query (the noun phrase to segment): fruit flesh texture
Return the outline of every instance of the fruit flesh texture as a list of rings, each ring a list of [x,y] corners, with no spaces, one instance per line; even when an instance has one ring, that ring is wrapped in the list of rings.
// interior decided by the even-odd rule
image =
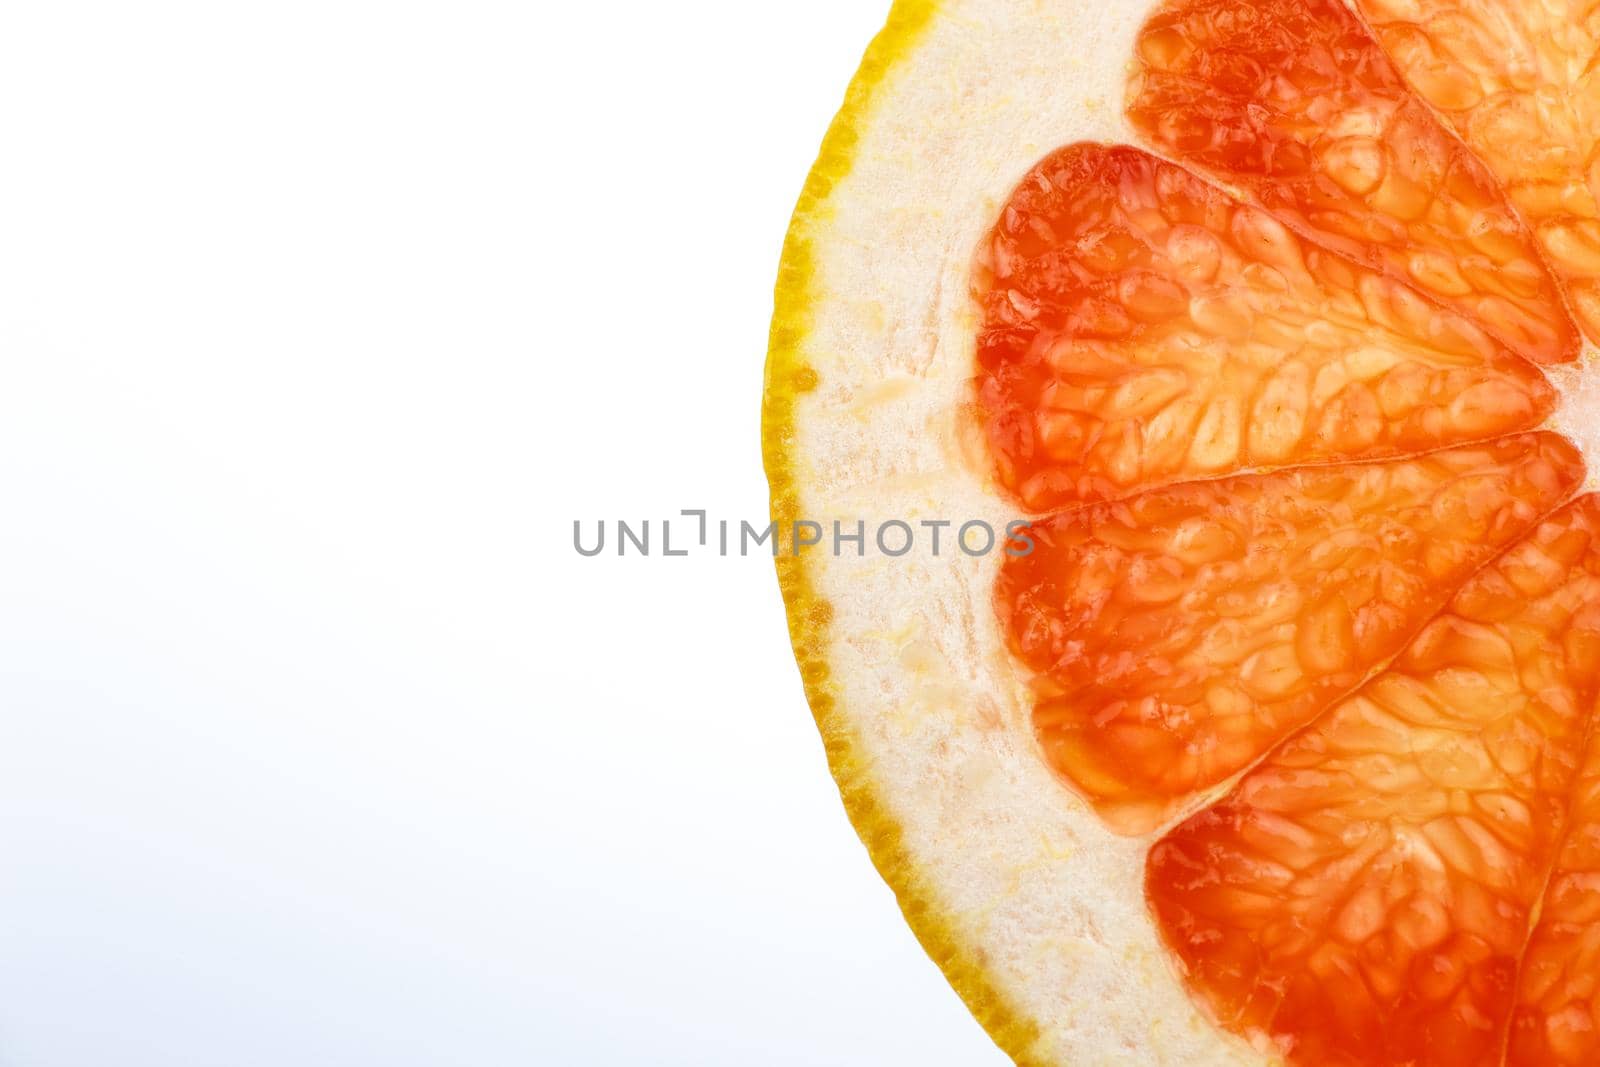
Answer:
[[[1579,340],[1536,242],[1483,162],[1445,128],[1402,78],[1354,14],[1339,0],[1184,0],[1163,6],[1137,40],[1138,73],[1131,88],[1128,116],[1157,149],[1248,193],[1298,233],[1404,281],[1434,300],[1467,314],[1527,357],[1544,363],[1572,359]],[[1586,242],[1576,261],[1586,265],[1600,257]],[[1386,0],[1398,6],[1414,6],[1412,0]]]
[[[975,286],[984,321],[978,344],[979,395],[1001,480],[1034,512],[1123,497],[1136,488],[1249,468],[1404,454],[1533,427],[1552,410],[1553,392],[1536,368],[1499,346],[1467,319],[1428,303],[1397,281],[1297,239],[1264,210],[1238,203],[1188,172],[1135,149],[1079,144],[1052,153],[1024,180],[981,250]]]
[[[1567,815],[1564,843],[1546,887],[1540,919],[1523,957],[1517,1003],[1509,1037],[1507,1062],[1514,1065],[1585,1065],[1600,1062],[1600,754],[1590,726],[1591,733]]]
[[[1390,668],[1247,774],[1222,802],[1185,822],[1155,846],[1149,857],[1147,887],[1155,915],[1193,985],[1219,1020],[1236,1029],[1280,1037],[1297,1065],[1527,1065],[1593,1062],[1592,994],[1597,974],[1569,939],[1591,939],[1597,898],[1591,885],[1567,893],[1563,884],[1593,869],[1595,767],[1590,730],[1600,675],[1600,503],[1590,495],[1563,510],[1466,584]],[[1542,897],[1548,901],[1523,965],[1531,924]],[[1580,766],[1585,772],[1578,804],[1570,805]],[[1512,1007],[1518,1000],[1517,1024],[1507,1041]]]
[[[1314,603],[1335,584],[1308,558],[1319,538],[1294,525],[1279,531],[1281,592],[1250,601],[1275,575],[1233,559],[1244,593],[1185,564],[1182,525],[1244,482],[1291,510],[1308,477],[1346,459],[1395,469],[1421,451],[1537,425],[1550,410],[1543,381],[1493,340],[1537,362],[1570,359],[1577,339],[1543,264],[1551,238],[1523,230],[1488,174],[1403,87],[1355,20],[1318,39],[1338,11],[1316,3],[1169,5],[1203,21],[1188,43],[1146,35],[1130,116],[1183,108],[1209,136],[1182,141],[1183,124],[1143,125],[1161,149],[1227,183],[1231,195],[1133,150],[1076,145],[1047,159],[1019,188],[978,257],[979,399],[1000,482],[1032,510],[1050,512],[1036,557],[1003,573],[996,598],[1014,652],[1035,679],[1040,747],[1051,764],[1121,830],[1142,830],[1209,783],[1249,766],[1231,793],[1163,838],[1150,855],[1147,891],[1160,928],[1198,998],[1233,1031],[1271,1040],[1291,1064],[1587,1064],[1600,1062],[1600,762],[1591,742],[1600,610],[1594,497],[1580,498],[1472,578],[1384,560],[1449,609],[1432,616],[1423,596],[1409,603],[1423,629],[1411,636],[1400,623],[1363,647],[1333,626],[1324,642],[1360,653],[1321,672],[1295,659],[1287,708],[1266,688],[1230,717],[1190,684],[1209,663],[1180,657],[1205,645],[1220,604]],[[1493,380],[1495,429],[1452,418],[1443,400],[1462,386],[1415,390],[1410,409],[1378,403],[1380,422],[1423,409],[1428,445],[1369,419],[1353,439],[1322,431],[1327,390],[1258,407],[1264,377],[1289,364],[1351,366],[1348,356],[1305,355],[1322,323],[1333,322],[1346,346],[1373,336],[1413,376],[1448,351],[1451,372]],[[1494,491],[1526,516],[1567,495],[1583,473],[1548,444],[1546,494]],[[1240,61],[1222,10],[1265,20],[1245,45],[1281,44],[1277,68]],[[1244,614],[1252,650],[1287,660],[1287,636],[1263,610]],[[1255,419],[1289,426],[1277,453],[1251,451]],[[1217,659],[1214,676],[1243,681],[1245,659]],[[1296,66],[1295,48],[1326,46],[1322,66]],[[1581,311],[1582,277],[1552,256]],[[1460,285],[1441,267],[1440,249],[1462,267]],[[1155,417],[1198,393],[1198,410]],[[1205,86],[1233,70],[1235,85]]]
[[[1565,283],[1573,309],[1590,339],[1600,341],[1600,124],[1600,12],[1589,0],[1360,0],[1358,5],[1389,55],[1411,85],[1485,161],[1534,230],[1549,262]]]
[[[1554,434],[1536,434],[1451,449],[1408,460],[1305,468],[1184,484],[1140,494],[1128,501],[1079,509],[1034,525],[1035,552],[1007,562],[998,581],[997,602],[1020,659],[1035,675],[1034,726],[1047,761],[1070,779],[1113,828],[1133,834],[1153,830],[1195,791],[1221,782],[1350,691],[1390,658],[1474,571],[1570,495],[1582,480],[1582,463],[1573,448]]]

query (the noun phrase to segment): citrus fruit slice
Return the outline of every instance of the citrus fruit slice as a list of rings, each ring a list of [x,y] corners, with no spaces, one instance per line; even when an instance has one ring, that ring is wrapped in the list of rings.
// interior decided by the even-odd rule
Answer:
[[[1503,1065],[1600,1063],[1600,514],[1582,455],[1600,444],[1600,374],[1580,340],[1590,324],[1582,233],[1587,119],[1580,118],[1585,73],[1579,31],[1479,0],[1351,9],[1334,0],[1182,0],[1124,5],[902,0],[868,54],[806,186],[784,250],[767,372],[763,437],[792,639],[844,805],[919,938],[1002,1048],[1024,1064]],[[1536,119],[1519,140],[1471,132],[1496,93]],[[955,531],[1023,520],[1027,536],[971,552]],[[873,551],[872,527],[935,535],[906,552]],[[1483,49],[1484,28],[1518,19],[1525,48]],[[1528,177],[1519,152],[1547,142],[1563,168]],[[1542,214],[1524,186],[1562,189],[1560,214]]]

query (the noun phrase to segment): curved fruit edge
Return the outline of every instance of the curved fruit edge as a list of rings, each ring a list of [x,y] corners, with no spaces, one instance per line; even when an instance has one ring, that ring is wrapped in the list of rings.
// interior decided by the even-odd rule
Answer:
[[[990,980],[979,956],[965,945],[903,843],[901,831],[875,785],[849,719],[840,709],[827,658],[832,607],[814,588],[802,557],[779,553],[776,564],[791,640],[806,692],[844,807],[881,877],[888,884],[918,941],[996,1044],[1021,1065],[1043,1064],[1036,1051],[1040,1029],[1007,1002]],[[825,137],[792,216],[780,260],[765,373],[761,435],[771,514],[781,531],[800,516],[793,453],[797,399],[815,389],[819,379],[802,354],[816,300],[812,223],[824,219],[826,204],[836,184],[853,169],[861,128],[888,73],[912,52],[938,12],[940,0],[895,0],[885,25],[870,44]]]

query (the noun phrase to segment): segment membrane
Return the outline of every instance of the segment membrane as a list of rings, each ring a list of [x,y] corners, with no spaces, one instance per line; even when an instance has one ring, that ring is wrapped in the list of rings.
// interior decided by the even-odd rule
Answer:
[[[1424,629],[1389,669],[1253,769],[1221,803],[1189,820],[1157,844],[1149,856],[1146,888],[1162,931],[1193,986],[1224,1026],[1277,1039],[1293,1064],[1470,1066],[1500,1064],[1524,946],[1560,844],[1600,682],[1600,504],[1587,496],[1558,513],[1465,585],[1446,611]],[[1559,940],[1567,929],[1562,881],[1591,858],[1571,838],[1529,961],[1514,1047],[1516,1063],[1594,1062],[1543,1058],[1532,1048],[1547,1021],[1592,990],[1593,979],[1552,972],[1543,959],[1580,962]],[[1595,901],[1587,889],[1581,896],[1586,932]],[[1592,823],[1580,821],[1576,837],[1592,832]]]
[[[1183,0],[1165,5],[1144,27],[1136,47],[1140,70],[1131,86],[1128,113],[1136,128],[1160,150],[1248,193],[1297,233],[1405,283],[1470,317],[1522,354],[1543,363],[1575,357],[1579,339],[1536,243],[1486,165],[1440,124],[1429,107],[1411,91],[1361,23],[1340,0]],[[1493,167],[1499,154],[1472,138]],[[1576,261],[1584,265],[1600,254],[1579,250]],[[1414,0],[1378,0],[1414,8]],[[1484,129],[1485,138],[1498,139],[1501,131]]]

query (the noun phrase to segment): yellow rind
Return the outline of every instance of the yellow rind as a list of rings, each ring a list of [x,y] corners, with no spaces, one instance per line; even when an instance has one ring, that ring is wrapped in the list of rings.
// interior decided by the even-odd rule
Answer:
[[[776,564],[791,638],[809,702],[848,816],[922,946],[998,1046],[1024,1067],[1048,1062],[1038,1055],[1040,1027],[1006,1001],[988,975],[981,956],[966,944],[906,849],[899,826],[879,790],[848,717],[841,711],[827,660],[832,606],[815,591],[803,557],[780,551]],[[814,305],[827,295],[815,290],[814,228],[825,221],[827,202],[836,184],[852,170],[862,125],[869,119],[877,91],[892,70],[912,53],[939,12],[939,0],[896,0],[882,29],[869,46],[827,134],[794,211],[781,256],[765,373],[762,428],[763,459],[770,489],[771,515],[781,532],[800,517],[795,447],[795,409],[799,398],[817,388],[819,377],[803,356]]]

